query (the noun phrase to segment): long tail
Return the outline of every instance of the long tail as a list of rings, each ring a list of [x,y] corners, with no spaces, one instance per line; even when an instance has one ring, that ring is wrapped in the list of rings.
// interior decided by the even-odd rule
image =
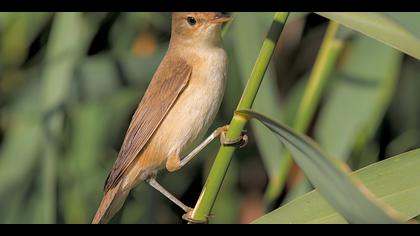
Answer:
[[[93,220],[92,219],[92,224],[104,224],[108,223],[115,214],[120,210],[124,203],[126,198],[127,198],[129,191],[121,191],[120,187],[120,183],[118,185],[111,189],[106,192],[105,193],[103,198]]]

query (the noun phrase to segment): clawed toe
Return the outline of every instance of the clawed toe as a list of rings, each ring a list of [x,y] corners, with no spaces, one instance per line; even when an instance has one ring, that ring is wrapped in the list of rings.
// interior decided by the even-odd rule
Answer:
[[[208,217],[206,217],[206,220],[197,220],[192,218],[192,213],[193,209],[191,209],[191,210],[185,213],[182,217],[182,219],[183,219],[187,221],[192,224],[207,224],[208,222]]]
[[[237,146],[240,148],[242,148],[246,146],[248,142],[248,136],[246,135],[247,131],[245,130],[243,130],[239,138],[234,140],[230,140],[226,139],[225,132],[224,130],[220,135],[220,141],[222,145],[229,146]]]

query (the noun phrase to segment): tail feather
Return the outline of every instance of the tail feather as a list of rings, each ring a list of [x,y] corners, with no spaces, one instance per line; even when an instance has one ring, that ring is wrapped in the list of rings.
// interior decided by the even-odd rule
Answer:
[[[92,224],[104,224],[108,223],[115,214],[120,210],[124,203],[129,191],[121,191],[120,188],[120,184],[119,184],[113,188],[110,189],[106,192],[105,193],[103,198],[93,220],[92,219]]]

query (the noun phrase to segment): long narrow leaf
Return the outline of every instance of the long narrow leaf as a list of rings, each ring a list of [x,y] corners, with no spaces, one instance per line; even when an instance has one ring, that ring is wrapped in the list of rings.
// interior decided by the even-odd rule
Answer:
[[[420,203],[418,200],[420,196],[420,149],[416,149],[373,164],[357,171],[352,174],[363,182],[363,184],[379,198],[405,215],[403,220],[408,220],[420,214]],[[256,220],[254,223],[346,223],[345,219],[340,216],[328,203],[321,195],[317,189],[283,206]]]
[[[343,25],[366,35],[382,42],[418,59],[420,59],[420,38],[411,32],[412,28],[408,28],[401,24],[397,21],[390,17],[393,13],[387,13],[386,15],[383,13],[350,12],[317,12],[317,14],[338,22]],[[414,13],[410,18],[415,22],[420,21],[420,13]]]
[[[363,185],[359,184],[356,180],[349,177],[347,167],[339,161],[328,156],[319,148],[317,144],[307,137],[296,133],[287,127],[260,114],[247,110],[238,112],[250,117],[255,118],[260,121],[278,136],[293,154],[294,159],[301,168],[312,183],[318,188],[320,192],[335,209],[345,218],[351,223],[397,223],[396,218],[398,214],[388,207],[376,201],[372,194],[365,189]]]

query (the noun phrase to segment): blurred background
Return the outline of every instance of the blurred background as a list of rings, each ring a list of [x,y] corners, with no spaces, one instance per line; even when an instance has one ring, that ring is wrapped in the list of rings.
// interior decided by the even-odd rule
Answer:
[[[166,51],[170,34],[170,13],[150,13],[0,13],[0,223],[89,223],[99,204],[105,179],[115,160],[132,115],[162,57]],[[334,156],[348,162],[353,170],[388,157],[420,146],[420,65],[419,61],[358,33],[352,33],[346,40],[344,49],[330,78],[308,133],[325,149]],[[261,125],[252,122],[248,127],[250,140],[248,146],[236,152],[214,208],[211,223],[249,223],[260,216],[311,189],[297,167],[293,167],[283,191],[267,193],[268,186],[276,184],[281,175],[280,161],[286,152],[278,139]],[[285,123],[291,124],[329,21],[314,13],[292,13],[287,23],[253,108]],[[224,100],[212,130],[229,122],[252,68],[274,13],[234,13],[234,20],[225,33],[224,43],[229,59],[229,78]],[[131,192],[122,211],[113,219],[112,223],[186,223],[181,220],[182,211],[146,184],[142,184]],[[194,206],[220,143],[215,141],[187,166],[175,173],[160,172],[158,181],[188,206]]]

